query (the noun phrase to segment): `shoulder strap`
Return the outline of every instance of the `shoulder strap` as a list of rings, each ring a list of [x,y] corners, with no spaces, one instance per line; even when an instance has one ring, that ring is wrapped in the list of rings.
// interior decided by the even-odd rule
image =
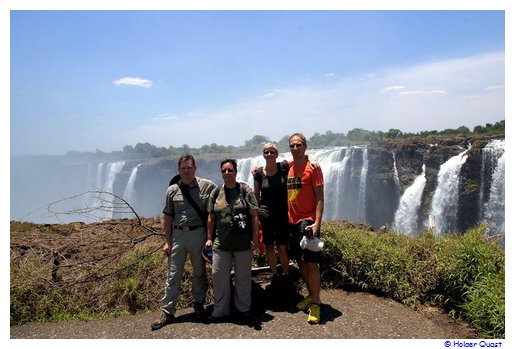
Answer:
[[[201,218],[202,222],[207,222],[207,216],[206,212],[203,211],[193,199],[190,194],[189,189],[182,185],[182,183],[178,185],[180,189],[182,194],[189,202],[195,210],[200,218]]]
[[[179,174],[176,175],[170,180],[169,185],[170,186],[179,182],[180,178],[181,178]]]
[[[247,190],[249,187],[247,183],[243,182],[237,182],[237,187],[239,196],[245,208],[245,209],[249,209],[250,207],[247,202],[246,199]]]
[[[214,189],[213,190],[213,194],[212,194],[215,198],[215,200],[218,196],[220,191],[220,188],[222,187],[218,186]]]

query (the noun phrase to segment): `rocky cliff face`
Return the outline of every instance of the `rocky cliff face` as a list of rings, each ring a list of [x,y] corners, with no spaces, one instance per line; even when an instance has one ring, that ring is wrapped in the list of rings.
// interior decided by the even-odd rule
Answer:
[[[392,225],[398,212],[401,199],[425,168],[425,185],[418,190],[423,190],[420,196],[420,208],[408,218],[414,220],[411,224],[420,230],[430,224],[430,217],[435,211],[435,196],[439,197],[440,205],[450,205],[444,191],[451,188],[449,183],[438,183],[443,165],[467,149],[466,159],[455,176],[450,175],[444,180],[453,181],[457,185],[454,207],[443,208],[446,214],[452,214],[444,219],[453,221],[443,226],[462,231],[474,226],[485,217],[485,205],[488,201],[497,159],[502,152],[492,155],[484,149],[491,142],[492,138],[456,138],[435,143],[416,141],[404,141],[376,144],[359,147],[346,147],[313,152],[313,156],[322,166],[324,172],[326,196],[325,220],[344,220],[369,224],[376,229],[386,223]],[[69,164],[52,158],[51,165],[44,160],[11,159],[11,219],[19,219],[29,212],[45,207],[49,203],[87,190],[111,188],[115,194],[128,200],[141,216],[150,217],[160,215],[164,205],[164,194],[170,180],[177,172],[177,159],[166,158],[141,161],[128,161],[112,163]],[[221,183],[219,168],[220,160],[227,158],[226,154],[215,156],[197,156],[197,175]],[[31,214],[25,219],[35,221],[44,221],[50,218],[44,214]],[[242,168],[241,178],[248,178],[248,167]],[[84,199],[80,204],[91,205],[91,200]],[[262,157],[258,156],[250,163],[258,163]],[[485,161],[486,153],[493,158]],[[504,195],[501,202],[504,211]],[[439,217],[431,217],[438,222]],[[404,197],[405,203],[410,201]],[[439,193],[435,195],[439,186]]]

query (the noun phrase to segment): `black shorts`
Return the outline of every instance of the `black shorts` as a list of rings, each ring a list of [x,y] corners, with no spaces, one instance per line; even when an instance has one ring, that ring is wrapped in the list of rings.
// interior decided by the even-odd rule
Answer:
[[[314,252],[307,249],[303,250],[300,246],[300,242],[303,236],[300,230],[300,227],[302,223],[310,225],[315,222],[310,220],[306,220],[300,222],[296,224],[290,224],[290,240],[288,253],[290,259],[301,260],[307,263],[319,263],[322,252]]]
[[[264,217],[260,216],[260,221],[263,234],[263,243],[266,245],[273,245],[274,243],[277,245],[288,245],[290,236],[289,230],[289,226],[287,221],[287,217],[281,220],[276,218],[272,216],[268,217]]]

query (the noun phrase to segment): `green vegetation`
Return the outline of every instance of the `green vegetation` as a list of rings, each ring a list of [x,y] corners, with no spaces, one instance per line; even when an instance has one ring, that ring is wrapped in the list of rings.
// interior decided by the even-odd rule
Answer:
[[[429,230],[417,237],[409,237],[395,232],[377,233],[346,226],[341,222],[324,222],[322,234],[325,244],[321,266],[323,288],[354,288],[384,295],[415,309],[423,304],[439,307],[453,316],[461,318],[477,329],[481,336],[489,338],[505,338],[505,254],[498,242],[485,236],[485,227],[479,226],[461,235],[453,234],[436,236]],[[59,234],[59,229],[33,225],[39,230],[27,231],[27,225],[11,224],[10,301],[10,324],[14,325],[29,322],[58,321],[66,319],[89,319],[156,310],[163,291],[166,272],[166,259],[161,250],[162,236],[150,236],[142,244],[127,246],[122,239],[126,234],[122,229],[135,233],[134,225],[89,225],[95,231],[89,232],[78,230],[67,236]],[[83,257],[76,259],[72,255],[60,265],[58,281],[52,279],[52,258],[42,245],[56,241],[62,249],[76,254],[82,251]],[[189,290],[191,273],[188,261],[184,277],[185,291],[179,299],[179,307],[189,307],[192,301]],[[131,235],[130,241],[142,241],[139,235]],[[210,289],[207,302],[213,301]],[[28,241],[34,242],[32,246],[27,245]],[[103,258],[107,263],[100,264]]]
[[[352,129],[345,134],[328,131],[324,134],[316,133],[308,140],[310,147],[315,148],[330,146],[346,146],[344,145],[404,140],[423,139],[438,140],[450,137],[461,137],[485,135],[494,135],[505,134],[505,120],[492,124],[488,123],[484,126],[475,126],[472,132],[468,127],[462,126],[455,129],[421,131],[416,133],[406,132],[393,128],[387,131],[370,131],[359,128]],[[274,140],[262,135],[257,135],[238,147],[231,145],[227,146],[214,143],[197,148],[192,148],[185,144],[180,147],[158,147],[149,143],[139,143],[135,146],[127,145],[120,151],[114,151],[110,153],[105,153],[98,149],[95,153],[87,152],[82,153],[73,151],[66,154],[66,156],[86,160],[93,158],[113,161],[117,159],[142,159],[166,157],[178,157],[183,154],[189,153],[194,155],[205,154],[226,154],[248,152],[254,153],[261,150],[263,144],[270,142],[276,143],[282,152],[288,152],[288,134],[279,140]]]
[[[342,229],[337,222],[326,222],[323,227],[323,235],[326,242],[324,263],[321,268],[326,286],[338,287],[353,286],[372,292],[383,294],[414,308],[421,304],[429,304],[438,306],[455,316],[462,318],[477,329],[484,337],[505,338],[505,255],[498,242],[487,238],[485,234],[485,228],[481,226],[473,229],[462,235],[449,234],[435,237],[430,230],[415,238],[392,232],[381,234],[355,229]]]

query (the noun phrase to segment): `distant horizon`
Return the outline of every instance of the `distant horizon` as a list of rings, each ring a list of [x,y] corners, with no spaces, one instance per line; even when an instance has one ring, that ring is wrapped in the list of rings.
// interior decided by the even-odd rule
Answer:
[[[149,142],[139,142],[135,144],[128,144],[117,150],[105,151],[101,149],[96,149],[93,151],[85,151],[69,150],[63,153],[59,154],[37,154],[15,155],[11,155],[11,157],[26,157],[49,156],[65,156],[70,153],[89,154],[94,154],[98,151],[107,154],[111,154],[117,152],[123,152],[123,148],[127,146],[134,147],[138,144],[149,144],[156,147],[162,148],[163,146],[158,146]],[[433,130],[421,130],[417,132],[406,132],[401,129],[399,130],[404,134],[408,133],[412,133],[417,134],[421,132],[430,132],[432,131],[441,132],[447,129],[456,129],[465,125],[462,125],[455,128],[449,128]],[[475,125],[472,127],[468,127],[473,134],[473,128],[477,126],[482,126],[484,127],[488,124],[494,125],[499,122],[506,120],[502,119],[495,122],[482,125]],[[198,147],[194,147],[184,144],[185,145],[192,149],[199,150],[204,146],[208,146],[214,143],[205,144]],[[244,147],[245,144],[237,145],[215,144],[221,146],[233,146],[236,148]],[[345,133],[329,130],[323,132],[319,132],[322,136],[328,132],[332,132],[336,134]],[[270,142],[274,143],[278,143],[282,138],[290,135],[291,134],[286,134],[279,139],[275,140],[270,139]],[[363,129],[364,131],[375,132],[383,132],[379,131]],[[257,135],[257,134],[253,136],[261,136],[268,137],[265,135]],[[311,137],[307,137],[308,143],[309,143]],[[399,129],[398,128],[393,127],[387,130],[394,129]],[[252,137],[244,141],[250,141],[253,137]],[[169,146],[164,146],[164,148],[168,149],[171,145]],[[183,146],[175,147],[174,148],[180,148]]]
[[[195,148],[212,143],[239,146],[256,134],[262,134],[273,140],[300,130],[308,137],[329,130],[340,133],[359,128],[386,132],[393,125],[404,132],[465,127],[495,122],[505,117],[505,11],[427,10],[224,11],[197,10],[171,11],[97,11],[11,10],[10,15],[10,155],[59,154],[70,151],[114,151],[130,144],[148,143],[161,147],[189,145]]]

